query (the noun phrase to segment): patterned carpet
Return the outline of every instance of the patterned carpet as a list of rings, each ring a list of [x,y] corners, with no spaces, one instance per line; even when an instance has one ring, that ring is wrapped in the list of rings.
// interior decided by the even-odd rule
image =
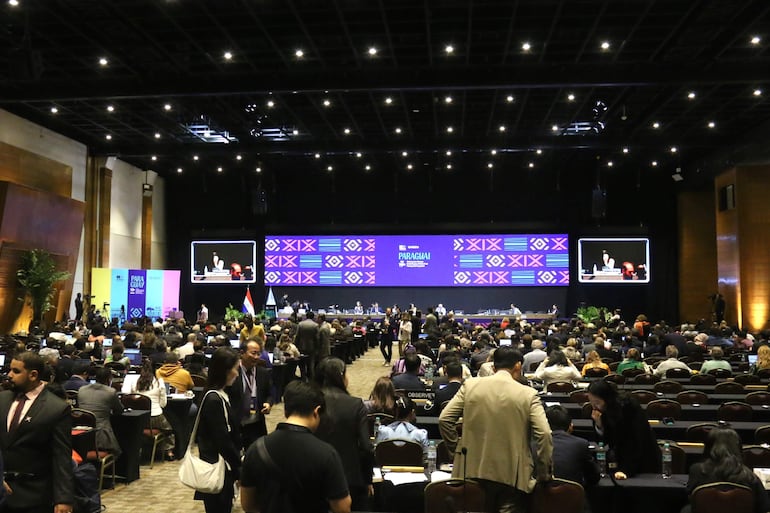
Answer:
[[[118,484],[115,490],[104,490],[102,497],[103,504],[107,506],[107,513],[156,513],[179,512],[204,513],[202,502],[193,500],[193,491],[183,486],[178,479],[178,462],[163,462],[157,461],[153,469],[142,465],[140,479],[128,485]],[[388,374],[389,370],[382,366],[383,360],[378,348],[370,350],[348,367],[349,390],[352,395],[366,399],[378,377]],[[268,431],[274,430],[276,424],[284,418],[283,404],[276,404],[267,419]],[[241,513],[240,505],[237,499],[232,512]]]

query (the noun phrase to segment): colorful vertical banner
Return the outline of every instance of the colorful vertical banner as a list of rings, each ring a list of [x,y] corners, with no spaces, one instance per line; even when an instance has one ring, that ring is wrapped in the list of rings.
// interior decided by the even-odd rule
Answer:
[[[164,271],[163,299],[162,304],[162,308],[163,318],[171,317],[171,312],[179,309],[179,296],[181,275],[181,271]]]
[[[127,301],[129,286],[129,271],[126,269],[112,269],[111,276],[111,288],[109,300],[110,302],[110,318],[121,318],[121,312],[124,319],[128,317],[127,308]]]
[[[128,300],[127,315],[130,317],[142,317],[145,313],[146,287],[146,270],[129,270],[128,275],[129,279],[128,294]]]
[[[180,271],[174,270],[143,270],[92,268],[91,293],[94,297],[92,302],[103,316],[116,317],[123,321],[136,317],[167,318],[172,311],[179,309]],[[105,303],[109,303],[106,310]]]
[[[163,317],[162,303],[163,301],[163,275],[164,271],[160,270],[146,270],[146,277],[145,311],[147,316],[152,318]]]

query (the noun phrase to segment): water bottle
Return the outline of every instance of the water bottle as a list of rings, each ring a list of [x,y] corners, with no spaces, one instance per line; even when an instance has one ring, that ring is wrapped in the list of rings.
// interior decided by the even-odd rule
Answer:
[[[436,440],[430,440],[429,445],[427,451],[427,461],[426,474],[430,480],[432,474],[436,469],[436,461],[437,455]]]
[[[607,476],[607,456],[606,449],[603,442],[599,442],[599,444],[596,453],[596,458],[600,473],[601,478]]]
[[[380,418],[378,415],[375,419],[373,427],[373,435],[376,441],[381,424]]]
[[[432,380],[434,376],[434,370],[433,365],[428,365],[425,370],[425,376],[426,380]]]
[[[283,353],[278,346],[277,344],[273,352],[273,363],[275,364],[279,364],[284,362],[284,357]]]
[[[664,445],[662,452],[662,477],[665,479],[670,478],[672,474],[672,455],[669,443],[667,441]]]

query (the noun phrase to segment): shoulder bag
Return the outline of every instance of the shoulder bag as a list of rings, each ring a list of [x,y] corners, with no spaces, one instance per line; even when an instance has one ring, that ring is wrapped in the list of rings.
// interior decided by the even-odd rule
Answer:
[[[197,455],[193,454],[193,444],[196,438],[199,423],[206,397],[212,392],[216,394],[216,391],[208,391],[201,402],[201,408],[198,413],[190,438],[187,450],[179,468],[179,478],[182,484],[202,493],[215,494],[221,492],[224,486],[226,463],[221,454],[217,455],[219,460],[215,463],[206,462]],[[222,403],[226,422],[229,422],[227,407],[223,399]]]

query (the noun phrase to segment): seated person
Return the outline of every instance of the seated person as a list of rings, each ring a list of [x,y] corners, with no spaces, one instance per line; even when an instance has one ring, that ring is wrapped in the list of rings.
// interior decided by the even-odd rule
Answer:
[[[541,362],[535,372],[535,377],[543,381],[544,386],[547,390],[548,385],[553,382],[562,381],[577,381],[581,379],[581,374],[571,361],[567,359],[563,352],[559,350],[553,350],[548,357]]]
[[[426,454],[429,444],[429,440],[427,430],[418,428],[412,424],[416,419],[414,403],[409,397],[398,397],[396,401],[396,414],[394,422],[386,426],[380,426],[379,430],[376,436],[376,443],[389,440],[405,440],[420,443],[423,447],[423,453]]]
[[[87,384],[78,390],[78,407],[93,413],[96,421],[96,444],[98,448],[111,451],[117,459],[121,453],[121,449],[111,425],[110,416],[123,412],[123,407],[118,397],[117,392],[112,386],[112,373],[110,369],[105,367],[99,367],[96,371],[96,384]]]
[[[73,372],[67,381],[64,382],[63,386],[64,390],[70,390],[77,391],[82,387],[89,384],[88,377],[91,364],[89,360],[76,360],[73,368]]]
[[[685,363],[678,360],[678,349],[672,345],[668,345],[666,348],[666,353],[667,359],[661,362],[655,369],[654,374],[660,377],[664,377],[666,373],[669,369],[678,368],[686,369],[687,371],[691,372],[691,370]]]
[[[634,347],[628,349],[626,353],[626,357],[618,366],[616,370],[616,374],[622,374],[623,371],[627,369],[640,369],[646,372],[646,373],[650,371],[644,362],[640,360],[640,354],[638,349]]]
[[[705,461],[693,464],[690,468],[687,486],[688,493],[692,493],[697,486],[719,482],[727,482],[743,485],[751,488],[754,496],[754,513],[761,513],[770,511],[770,502],[762,483],[752,470],[743,464],[741,453],[742,449],[741,440],[735,430],[722,428],[714,428],[709,433],[704,446]]]
[[[600,368],[606,370],[609,375],[610,371],[609,365],[602,361],[598,353],[594,350],[586,354],[586,362],[583,366],[581,373],[582,376],[585,376],[587,371],[594,368]]]
[[[444,369],[445,373],[449,380],[448,382],[437,390],[435,394],[432,407],[429,411],[430,415],[438,416],[443,408],[442,405],[452,399],[459,390],[462,385],[462,367],[458,359],[447,359]]]
[[[393,384],[391,379],[385,376],[378,378],[375,384],[368,400],[364,401],[364,405],[368,414],[375,413],[383,413],[395,417],[395,403],[397,398]]]
[[[596,484],[600,478],[600,472],[597,464],[589,448],[589,442],[585,439],[572,435],[573,426],[569,412],[562,405],[555,405],[546,408],[545,413],[552,431],[553,447],[553,475],[557,478],[573,481],[585,486]]]
[[[193,390],[194,384],[190,372],[182,367],[177,358],[176,353],[170,352],[166,354],[164,364],[159,368],[155,372],[157,378],[161,379],[175,389],[176,393],[185,393],[189,390]]]
[[[104,363],[106,364],[111,362],[116,363],[123,365],[124,369],[130,369],[130,359],[126,356],[124,354],[125,347],[122,342],[118,342],[114,342],[112,347],[111,354],[106,357]]]
[[[405,372],[397,375],[392,378],[395,389],[399,390],[424,391],[426,388],[425,384],[420,380],[419,375],[421,365],[421,361],[418,355],[413,353],[405,355],[404,364]]]
[[[724,353],[722,348],[718,346],[713,346],[710,350],[712,358],[711,360],[704,361],[700,369],[700,373],[707,373],[712,370],[717,369],[723,369],[732,372],[732,367],[730,362],[723,360]]]
[[[286,359],[295,359],[295,360],[300,358],[300,352],[293,342],[291,337],[287,334],[282,334],[279,340],[278,344],[278,348],[283,354]]]

